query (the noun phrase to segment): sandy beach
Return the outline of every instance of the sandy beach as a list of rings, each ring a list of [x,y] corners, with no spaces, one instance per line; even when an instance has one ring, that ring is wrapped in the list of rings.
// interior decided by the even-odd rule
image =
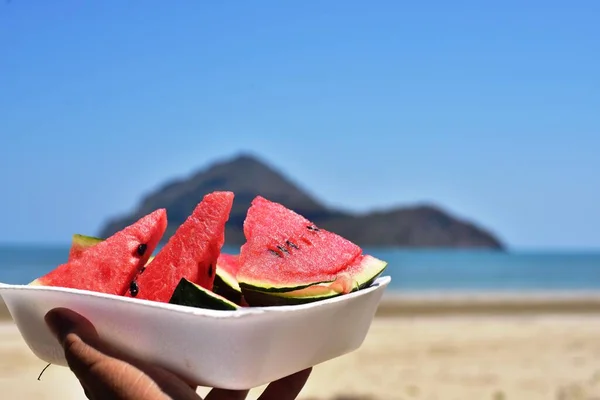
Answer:
[[[485,295],[476,297],[429,296],[425,298],[387,298],[380,308],[366,341],[358,351],[317,366],[300,399],[343,400],[409,399],[446,400],[500,400],[517,399],[600,400],[600,302],[596,296],[559,295],[522,298]],[[0,305],[0,384],[5,399],[85,399],[77,382],[68,369],[60,367],[50,367],[39,382],[36,378],[46,364],[33,356],[21,338],[5,309]],[[248,398],[256,400],[261,388],[256,388]],[[206,393],[202,387],[198,393]]]

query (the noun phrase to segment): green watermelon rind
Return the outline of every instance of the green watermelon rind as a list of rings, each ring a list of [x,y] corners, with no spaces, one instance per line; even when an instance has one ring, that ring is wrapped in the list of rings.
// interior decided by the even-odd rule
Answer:
[[[305,290],[310,288],[302,289],[297,291],[285,293],[271,293],[249,290],[245,291],[244,294],[246,300],[250,306],[254,307],[287,306],[300,305],[324,300],[341,296],[344,294],[333,290],[325,290],[319,295],[312,295]],[[373,283],[381,274],[379,274],[362,285],[357,286],[351,291],[353,292],[364,289],[371,286]],[[320,286],[318,284],[312,287]]]
[[[186,306],[190,307],[225,311],[232,311],[241,308],[238,305],[222,296],[200,286],[184,278],[182,278],[176,287],[169,301],[170,304]]]
[[[324,300],[344,295],[343,293],[332,290],[328,290],[318,295],[312,295],[304,289],[301,290],[285,293],[271,293],[248,290],[244,292],[244,297],[250,306],[255,307],[284,306],[300,305]],[[364,289],[371,286],[376,279],[381,275],[379,274],[363,284],[355,287],[352,291],[353,292]]]
[[[330,284],[336,281],[336,277],[332,279],[312,282],[307,284],[297,285],[281,283],[277,283],[265,280],[253,280],[239,281],[239,285],[243,292],[246,290],[251,290],[270,293],[284,293],[304,289],[315,285]],[[358,274],[352,274],[351,278],[360,285],[372,279],[372,277],[381,274],[387,266],[387,262],[381,260],[369,255],[365,255],[361,264],[363,268]],[[340,276],[345,272],[342,270]]]
[[[229,286],[233,290],[237,292],[241,293],[241,289],[237,280],[233,275],[224,269],[220,267],[218,262],[217,264],[215,282],[218,277],[222,284]]]
[[[341,293],[332,289],[326,285],[317,284],[306,288],[284,293],[265,292],[248,289],[244,291],[244,297],[248,303],[252,306],[290,305],[294,305],[307,303],[326,299],[339,296]]]
[[[213,285],[213,292],[220,295],[237,304],[240,304],[242,297],[242,291],[234,277],[232,282],[231,280],[232,276],[224,271],[220,270],[217,265],[217,271]],[[227,275],[228,279],[223,279],[223,275]]]
[[[76,245],[84,248],[88,248],[100,243],[104,241],[105,239],[93,236],[88,236],[80,234],[73,234],[72,241],[72,245]]]
[[[279,287],[272,291],[270,287],[258,286],[253,286],[240,283],[244,297],[251,306],[266,305],[287,305],[302,304],[339,296],[344,294],[328,285],[336,280],[325,282],[317,282],[311,285],[299,287],[284,291]],[[381,260],[369,255],[365,255],[360,265],[362,266],[361,272],[351,275],[354,285],[353,291],[360,290],[369,286],[380,276],[387,267],[387,262]]]
[[[326,280],[313,282],[305,284],[292,286],[293,285],[275,285],[274,283],[270,283],[266,281],[254,281],[238,282],[243,294],[245,290],[252,290],[271,293],[285,293],[299,290],[307,288],[315,285],[322,284],[330,284],[335,282],[335,278],[330,280]]]

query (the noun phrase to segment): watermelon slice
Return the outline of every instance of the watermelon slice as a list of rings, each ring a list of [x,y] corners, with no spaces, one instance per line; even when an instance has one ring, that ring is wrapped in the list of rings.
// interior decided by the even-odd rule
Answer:
[[[105,240],[82,252],[77,253],[74,259],[59,266],[47,274],[33,281],[30,285],[56,286],[94,291],[118,295],[123,295],[128,290],[131,280],[141,270],[160,241],[165,231],[167,224],[166,209],[160,209],[149,214]]]
[[[244,223],[244,231],[247,241],[241,248],[237,280],[245,297],[245,291],[268,293],[280,293],[296,291],[316,285],[327,284],[328,288],[338,293],[348,293],[370,282],[384,270],[386,263],[381,261],[375,262],[362,258],[362,249],[350,241],[338,235],[320,228],[305,218],[282,205],[257,196],[252,203]]]
[[[224,242],[224,235],[225,225],[228,220],[234,197],[233,192],[214,192],[206,195],[193,212],[146,267],[130,283],[130,290],[124,295],[131,297],[168,303],[180,281],[184,278],[206,289],[212,290],[219,255]]]
[[[239,255],[236,255],[221,253],[218,259],[217,264],[216,275],[213,286],[212,291],[224,297],[237,304],[241,304],[242,293],[236,278],[237,272],[239,268]]]

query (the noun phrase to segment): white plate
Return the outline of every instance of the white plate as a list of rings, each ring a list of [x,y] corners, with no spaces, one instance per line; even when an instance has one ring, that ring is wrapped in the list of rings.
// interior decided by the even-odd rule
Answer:
[[[232,311],[207,310],[86,291],[53,287],[0,284],[0,293],[20,332],[32,352],[43,361],[62,366],[67,366],[62,350],[44,322],[45,313],[56,307],[66,307],[84,316],[92,322],[103,339],[130,354],[164,367],[201,386],[229,389],[250,389],[356,350],[362,345],[384,292],[392,278],[379,277],[369,288],[334,298],[297,306],[255,307]]]

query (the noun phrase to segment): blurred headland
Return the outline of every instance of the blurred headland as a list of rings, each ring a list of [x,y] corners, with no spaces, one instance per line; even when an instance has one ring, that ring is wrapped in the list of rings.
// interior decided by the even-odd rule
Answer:
[[[101,230],[100,236],[107,237],[158,208],[167,208],[169,224],[164,240],[168,239],[180,224],[184,222],[204,195],[212,191],[229,190],[236,194],[226,231],[226,242],[231,245],[242,244],[245,240],[243,232],[243,223],[252,199],[258,195],[280,203],[304,216],[318,225],[349,239],[362,246],[406,247],[411,248],[479,248],[503,250],[506,246],[490,232],[472,222],[461,220],[437,206],[429,204],[419,204],[408,207],[399,207],[360,214],[327,207],[319,200],[269,164],[255,156],[247,153],[241,153],[231,158],[215,162],[207,168],[197,171],[188,177],[170,180],[143,198],[133,213],[110,219]]]

